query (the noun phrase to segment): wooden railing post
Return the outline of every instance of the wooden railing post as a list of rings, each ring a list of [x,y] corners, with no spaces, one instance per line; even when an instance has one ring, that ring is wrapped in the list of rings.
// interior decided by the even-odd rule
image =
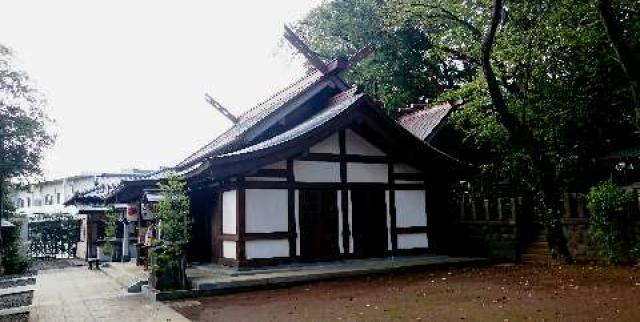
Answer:
[[[509,221],[511,224],[515,224],[516,220],[517,211],[516,206],[516,198],[510,198],[511,213],[511,217],[509,220]]]
[[[488,199],[484,199],[483,201],[484,215],[484,219],[485,221],[489,221],[491,219],[490,216],[489,201]]]
[[[474,201],[473,198],[470,197],[471,209],[472,215],[472,219],[473,221],[477,221],[477,217],[476,206]]]
[[[459,219],[460,221],[464,221],[466,216],[465,217],[465,213],[466,199],[464,194],[462,194],[462,197],[459,203],[460,210],[459,217],[460,215]]]
[[[570,218],[571,216],[572,211],[571,206],[571,198],[570,194],[565,192],[563,195],[564,212],[562,216],[564,218]]]
[[[577,217],[580,218],[586,218],[585,211],[584,196],[581,194],[575,194],[576,198]]]

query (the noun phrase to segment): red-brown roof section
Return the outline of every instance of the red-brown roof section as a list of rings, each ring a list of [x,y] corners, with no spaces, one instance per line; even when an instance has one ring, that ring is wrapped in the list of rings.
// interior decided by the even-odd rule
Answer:
[[[403,115],[398,118],[398,123],[417,137],[424,141],[429,141],[437,131],[440,126],[457,105],[448,102],[441,105],[423,109]]]

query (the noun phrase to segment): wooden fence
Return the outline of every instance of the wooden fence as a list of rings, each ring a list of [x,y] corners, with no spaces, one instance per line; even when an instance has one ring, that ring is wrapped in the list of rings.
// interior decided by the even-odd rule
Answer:
[[[481,242],[485,244],[485,252],[491,257],[492,248],[501,247],[501,254],[512,254],[506,248],[513,247],[513,257],[517,257],[518,250],[533,238],[530,227],[539,217],[535,204],[530,197],[507,197],[485,198],[466,194],[458,198],[455,211],[457,215],[454,221],[456,231],[463,232],[464,236],[456,236],[467,239],[462,246]],[[585,193],[566,193],[561,196],[562,213],[561,220],[569,248],[577,259],[594,259],[596,255],[590,246],[587,229],[589,221],[589,214]],[[640,214],[640,188],[631,189],[637,202],[632,210]],[[640,220],[635,225],[640,234]]]
[[[458,203],[459,207],[459,215],[457,219],[457,223],[476,224],[487,224],[514,225],[518,216],[518,212],[522,212],[522,208],[524,204],[524,197],[514,197],[506,198],[500,197],[492,199],[473,197],[469,195],[462,195]]]

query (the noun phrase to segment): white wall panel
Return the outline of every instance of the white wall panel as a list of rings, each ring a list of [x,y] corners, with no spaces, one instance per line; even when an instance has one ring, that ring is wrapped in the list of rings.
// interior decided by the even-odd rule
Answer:
[[[279,161],[275,163],[270,164],[263,167],[263,169],[286,169],[286,160],[282,160],[284,161]]]
[[[356,163],[349,162],[347,165],[347,181],[350,182],[387,183],[388,181],[388,168],[387,164],[376,164],[360,163]]]
[[[322,153],[339,154],[340,152],[339,145],[339,141],[338,134],[336,133],[329,137],[313,146],[310,147],[309,150],[310,153]]]
[[[237,194],[236,190],[232,190],[223,192],[222,197],[222,230],[224,234],[236,234],[236,225],[237,203]]]
[[[427,222],[425,198],[425,190],[396,190],[395,193],[396,219],[396,227],[426,226]]]
[[[423,172],[411,166],[404,163],[397,163],[395,164],[394,165],[394,172],[397,173],[421,173]]]
[[[284,189],[245,189],[245,217],[245,231],[248,233],[264,233],[288,231],[288,192]]]
[[[294,161],[294,176],[296,181],[303,182],[340,182],[340,166],[338,162],[303,161]]]
[[[235,241],[223,241],[222,245],[223,255],[224,258],[236,259],[236,248],[237,246]]]
[[[371,143],[357,134],[351,130],[345,131],[346,150],[347,154],[363,155],[374,156],[385,156],[386,154]]]
[[[398,249],[426,248],[428,247],[428,239],[426,233],[413,233],[409,234],[401,234],[397,235]]]
[[[280,239],[276,240],[254,240],[246,241],[245,247],[246,251],[246,255],[247,259],[262,258],[285,257],[289,257],[289,243],[288,239]]]

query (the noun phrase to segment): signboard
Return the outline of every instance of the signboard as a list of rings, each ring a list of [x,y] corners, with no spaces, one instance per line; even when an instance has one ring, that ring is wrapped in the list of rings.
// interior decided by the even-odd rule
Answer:
[[[142,209],[141,211],[143,220],[150,220],[155,218],[154,211],[155,206],[155,202],[149,202],[145,203],[142,203]]]
[[[127,204],[126,217],[129,222],[134,221],[138,221],[139,217],[139,210],[137,205],[133,204],[129,204],[128,206]]]

